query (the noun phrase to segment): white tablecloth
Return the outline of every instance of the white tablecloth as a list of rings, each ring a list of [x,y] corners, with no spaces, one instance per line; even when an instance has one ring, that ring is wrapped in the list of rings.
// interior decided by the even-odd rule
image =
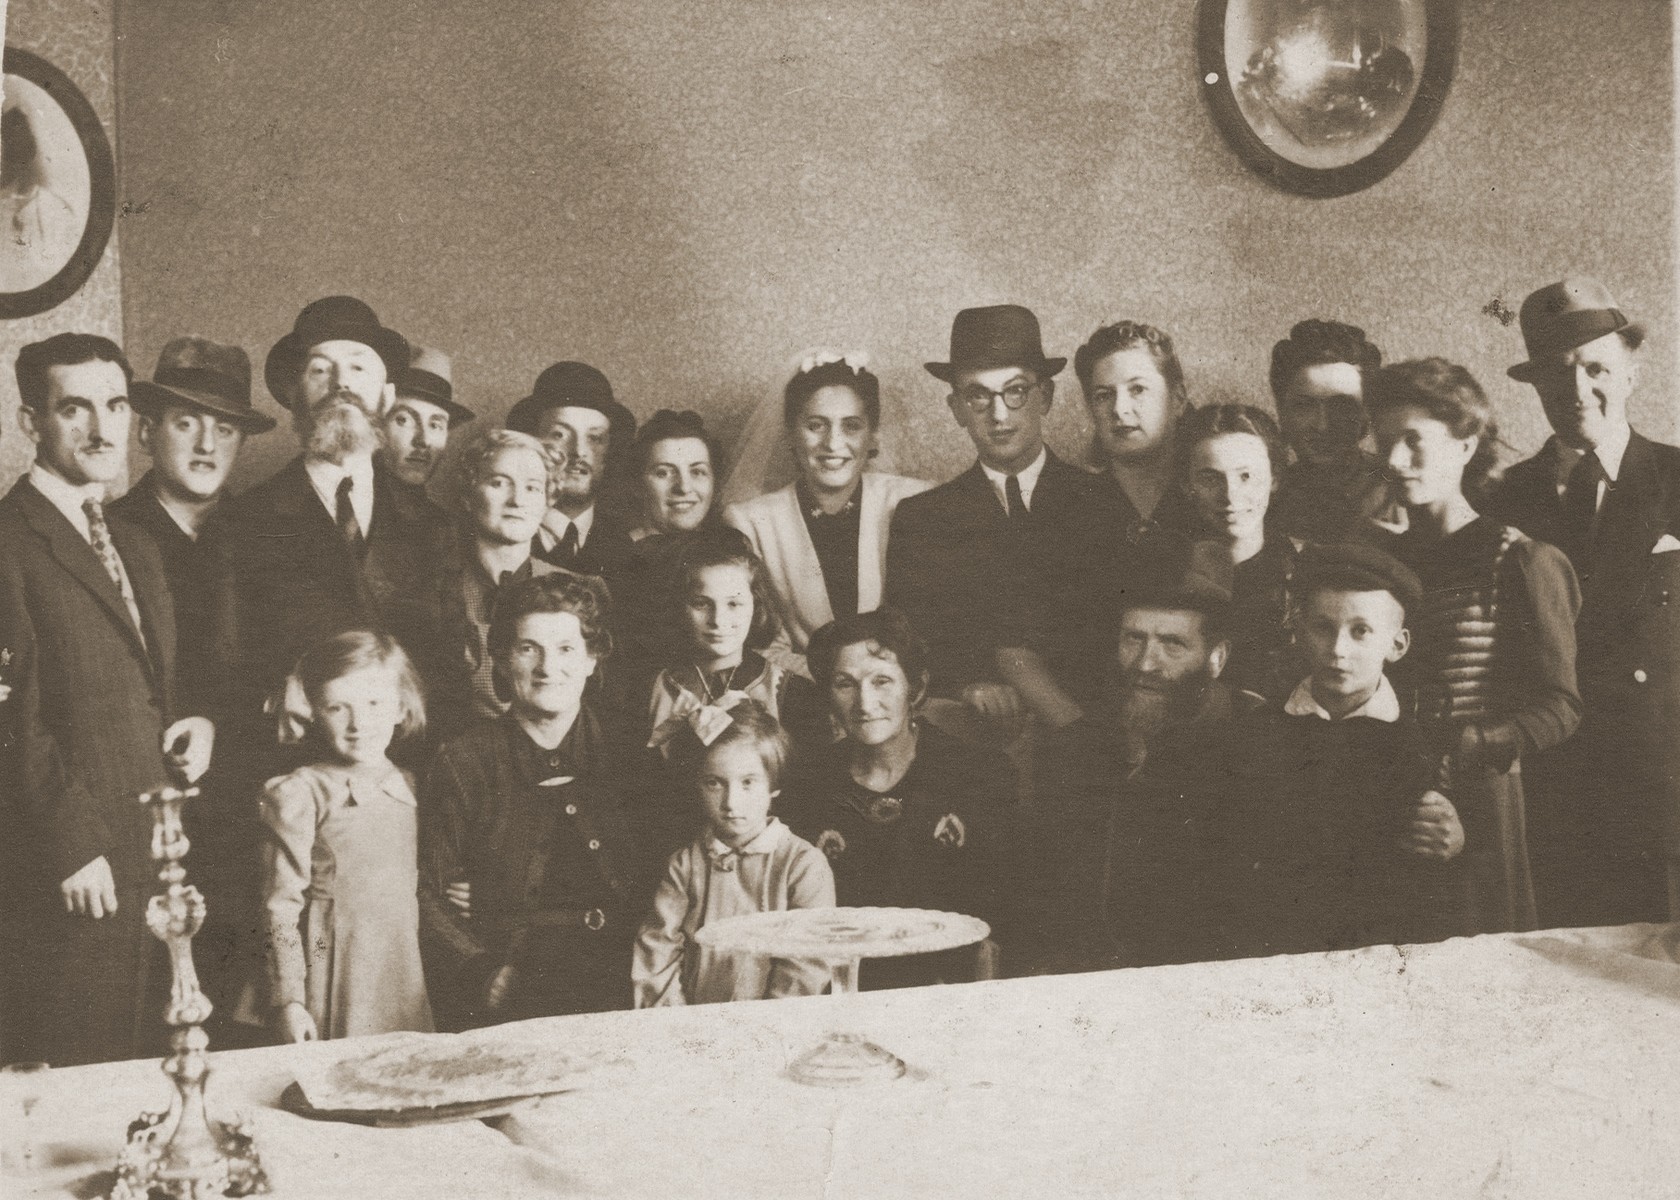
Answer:
[[[1484,937],[1428,946],[1042,978],[896,992],[580,1017],[533,1023],[560,1050],[619,1058],[584,1087],[495,1122],[387,1131],[307,1121],[273,1108],[297,1054],[342,1054],[353,1042],[215,1055],[212,1110],[251,1109],[278,1198],[527,1196],[886,1197],[1109,1195],[1212,1197],[1675,1197],[1680,1183],[1680,929],[1633,928]],[[10,1179],[3,1195],[91,1196],[118,1152],[127,1119],[168,1095],[154,1061],[51,1071],[36,1119],[52,1167],[29,1189]],[[907,1079],[845,1092],[806,1088],[782,1077],[787,1063],[832,1028],[862,1032],[901,1055],[913,1069]]]

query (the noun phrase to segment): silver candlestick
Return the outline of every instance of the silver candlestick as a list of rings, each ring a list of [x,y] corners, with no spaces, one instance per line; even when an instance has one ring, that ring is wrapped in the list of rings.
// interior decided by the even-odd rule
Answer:
[[[191,945],[205,918],[206,904],[196,887],[186,884],[183,860],[190,846],[181,822],[184,802],[200,794],[196,788],[182,790],[170,787],[142,795],[138,799],[151,810],[154,824],[151,851],[164,891],[150,898],[146,914],[147,927],[168,947],[173,982],[164,1020],[171,1028],[171,1051],[161,1066],[176,1088],[167,1111],[145,1112],[129,1125],[127,1143],[117,1163],[117,1179],[109,1200],[148,1200],[159,1195],[174,1200],[209,1200],[213,1197],[250,1195],[269,1191],[248,1120],[241,1117],[228,1124],[212,1121],[205,1110],[205,1083],[209,1072],[208,1039],[202,1027],[213,1008],[199,986]]]

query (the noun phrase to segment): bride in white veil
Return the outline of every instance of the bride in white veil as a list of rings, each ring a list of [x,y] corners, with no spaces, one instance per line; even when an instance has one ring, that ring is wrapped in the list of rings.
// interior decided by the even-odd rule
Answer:
[[[812,632],[835,618],[834,599],[861,612],[878,608],[883,595],[886,541],[892,515],[899,501],[933,485],[891,473],[891,450],[880,451],[880,430],[903,428],[896,408],[889,413],[866,355],[812,349],[793,362],[783,384],[764,397],[742,431],[738,458],[722,490],[725,520],[745,534],[764,565],[785,634],[767,656],[803,674],[805,646]],[[842,522],[842,541],[856,528],[855,557],[841,551],[831,520]],[[813,450],[822,435],[835,438],[830,450]],[[821,556],[811,533],[818,528],[825,530]],[[863,417],[868,433],[858,437],[855,418]],[[827,558],[835,578],[827,578],[821,558]],[[816,455],[833,465],[811,465]],[[854,429],[850,434],[835,432],[841,424]]]
[[[788,432],[785,416],[785,393],[787,381],[830,363],[843,362],[857,371],[872,372],[871,358],[863,351],[840,352],[823,348],[811,348],[787,363],[785,371],[771,384],[747,420],[739,436],[735,460],[718,499],[725,508],[793,484],[798,474],[788,444]],[[897,397],[881,394],[879,428],[891,431],[904,429],[903,406]],[[882,447],[878,436],[872,448],[869,470],[895,474],[897,457],[890,436],[886,447]]]

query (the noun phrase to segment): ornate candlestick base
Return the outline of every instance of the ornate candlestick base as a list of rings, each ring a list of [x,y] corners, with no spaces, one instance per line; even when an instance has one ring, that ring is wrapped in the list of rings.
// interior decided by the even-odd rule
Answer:
[[[138,798],[153,811],[154,828],[151,852],[166,890],[150,899],[146,916],[148,927],[169,949],[172,977],[171,996],[164,1018],[172,1028],[171,1052],[161,1066],[176,1088],[168,1110],[144,1113],[129,1125],[127,1143],[119,1159],[111,1200],[149,1200],[157,1195],[177,1200],[209,1200],[213,1197],[249,1195],[268,1191],[268,1182],[255,1147],[249,1122],[240,1118],[227,1125],[209,1119],[205,1103],[208,1039],[202,1027],[213,1009],[199,986],[190,946],[205,917],[205,902],[195,887],[186,884],[182,861],[190,846],[181,822],[182,805],[198,791],[165,788]]]

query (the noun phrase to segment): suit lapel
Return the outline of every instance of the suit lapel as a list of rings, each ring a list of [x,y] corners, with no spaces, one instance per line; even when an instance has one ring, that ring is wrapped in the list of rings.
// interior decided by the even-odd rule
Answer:
[[[1609,485],[1592,542],[1591,575],[1594,580],[1612,578],[1617,564],[1635,560],[1647,553],[1661,534],[1662,504],[1651,445],[1636,433],[1631,434],[1616,481]]]
[[[25,520],[45,542],[53,558],[69,574],[97,597],[150,669],[153,665],[140,632],[135,626],[117,586],[92,548],[57,508],[24,479],[15,486],[10,496]]]
[[[989,526],[1006,524],[1008,518],[1001,501],[979,462],[977,461],[970,469],[954,481],[976,517]]]
[[[162,677],[168,674],[166,669],[174,660],[179,632],[175,627],[167,579],[151,569],[156,558],[143,552],[136,539],[150,535],[119,518],[111,523],[112,537],[128,575],[146,634],[146,645],[156,674]]]

